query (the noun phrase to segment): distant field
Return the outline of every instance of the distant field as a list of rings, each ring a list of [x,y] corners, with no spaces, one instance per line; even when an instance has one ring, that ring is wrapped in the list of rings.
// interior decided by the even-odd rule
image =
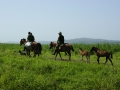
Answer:
[[[49,45],[46,44],[42,45],[43,51],[42,49],[42,54],[41,56],[31,57],[23,56],[18,53],[19,50],[23,50],[23,46],[21,46],[18,44],[2,44],[4,43],[0,44],[0,90],[119,90],[120,86],[120,44],[106,44],[108,43],[102,44],[73,44],[75,51],[73,52],[71,57],[73,59],[69,62],[68,57],[67,55],[66,57],[64,53],[61,53],[62,55],[63,60],[61,61],[58,54],[57,60],[54,60],[54,55],[51,53],[55,50],[53,49],[49,50]],[[86,58],[84,56],[84,62],[80,60],[82,58],[78,51],[80,47],[86,50],[90,51],[90,50],[92,46],[95,46],[101,48],[99,49],[107,50],[113,52],[113,58],[112,60],[114,65],[113,67],[109,61],[106,65],[102,64],[105,62],[105,58],[100,58],[100,63],[98,66],[97,62],[97,58],[95,54],[96,53],[92,53],[91,58],[89,63],[86,62]],[[30,53],[33,55],[33,52]]]

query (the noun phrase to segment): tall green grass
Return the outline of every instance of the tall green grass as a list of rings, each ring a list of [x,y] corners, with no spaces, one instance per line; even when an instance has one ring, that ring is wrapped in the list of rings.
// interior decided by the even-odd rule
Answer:
[[[119,54],[120,46],[119,44],[73,44],[75,51],[76,52],[72,52],[72,60],[70,61],[68,60],[68,56],[65,56],[64,53],[61,53],[64,60],[61,61],[58,55],[57,60],[54,60],[54,56],[52,55],[52,51],[55,49],[50,50],[48,45],[42,45],[43,49],[42,54],[40,57],[36,56],[34,59],[33,57],[21,56],[18,52],[18,50],[23,50],[23,46],[19,46],[18,44],[0,44],[0,89],[3,90],[119,90],[120,86],[120,62],[120,58]],[[91,55],[91,63],[81,62],[81,57],[78,51],[79,47],[89,51],[92,46],[96,46],[100,48],[105,50],[112,51],[114,56],[113,62],[114,66],[113,67],[109,61],[106,65],[102,64],[105,62],[105,58],[100,58],[100,64],[98,65],[96,60],[97,58],[95,54]],[[30,53],[33,54],[33,52]],[[86,58],[83,59],[86,60]]]

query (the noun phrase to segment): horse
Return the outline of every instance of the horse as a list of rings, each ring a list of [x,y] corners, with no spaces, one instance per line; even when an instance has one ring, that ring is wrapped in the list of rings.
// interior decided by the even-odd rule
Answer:
[[[50,44],[50,45],[49,49],[56,48],[57,44],[57,43],[51,41]],[[67,52],[65,52],[65,55],[67,55]]]
[[[83,62],[83,57],[86,56],[87,60],[87,62],[90,62],[90,53],[87,51],[86,51],[81,48],[79,48],[79,52],[82,56],[82,60]]]
[[[106,57],[106,60],[105,65],[108,61],[108,58],[111,63],[113,66],[113,63],[111,59],[113,58],[112,53],[104,50],[100,50],[100,49],[96,47],[92,47],[90,51],[90,53],[94,51],[95,51],[98,58],[97,59],[98,65],[99,63],[99,58],[102,57]]]
[[[37,53],[39,57],[40,53],[41,55],[42,48],[41,44],[37,42],[27,42],[26,39],[24,39],[24,38],[20,40],[20,45],[24,44],[26,49],[26,55],[30,56],[30,51],[34,51],[34,57],[35,57]]]
[[[58,49],[57,47],[56,50],[55,57],[55,61],[57,56],[59,53],[59,55],[62,61],[62,58],[60,52],[67,52],[69,56],[69,60],[71,60],[71,50],[74,51],[74,49],[72,45],[67,43],[63,43],[65,44],[61,44]],[[55,46],[55,47],[57,46],[53,43],[55,42],[51,42],[50,44],[50,48],[51,48]]]
[[[57,44],[57,43],[51,41],[50,44],[49,50],[50,49],[55,48]]]

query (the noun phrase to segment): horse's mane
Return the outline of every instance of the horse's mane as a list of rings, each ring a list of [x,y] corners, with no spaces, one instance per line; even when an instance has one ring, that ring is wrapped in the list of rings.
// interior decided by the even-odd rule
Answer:
[[[91,47],[98,50],[100,50],[100,49],[96,47]]]
[[[51,44],[58,44],[56,43],[52,41],[51,40]]]
[[[26,41],[26,39],[24,38],[22,39],[20,39]]]

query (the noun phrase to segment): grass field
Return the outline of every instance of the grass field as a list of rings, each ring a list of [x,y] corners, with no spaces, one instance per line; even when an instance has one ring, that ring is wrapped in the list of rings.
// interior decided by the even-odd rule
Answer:
[[[51,53],[55,50],[53,49],[49,50],[49,45],[42,45],[42,54],[41,56],[31,57],[23,56],[18,53],[19,50],[23,50],[23,46],[21,46],[18,44],[2,44],[4,43],[0,44],[0,90],[120,90],[120,45],[118,44],[74,44],[73,46],[75,50],[76,51],[72,52],[71,61],[68,60],[68,56],[65,56],[63,52],[62,54],[61,52],[63,60],[61,61],[59,57],[58,55],[57,60],[54,60],[54,55]],[[112,60],[114,65],[113,67],[109,61],[106,65],[102,64],[105,62],[105,58],[100,58],[100,63],[98,66],[97,61],[97,57],[94,52],[91,56],[90,63],[86,63],[86,59],[84,56],[84,61],[85,62],[81,61],[81,57],[78,51],[79,47],[84,48],[82,49],[90,51],[91,46],[96,46],[104,50],[112,51],[113,53],[113,58]],[[33,55],[33,51],[31,54]]]

